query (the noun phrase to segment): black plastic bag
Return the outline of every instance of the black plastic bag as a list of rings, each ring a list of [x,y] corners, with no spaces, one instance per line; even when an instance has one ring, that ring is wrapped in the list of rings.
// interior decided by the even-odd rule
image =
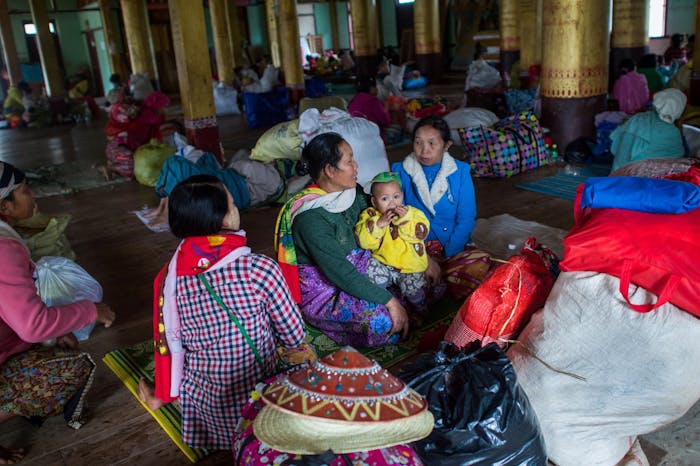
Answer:
[[[411,445],[427,465],[455,466],[460,465],[546,465],[547,461],[544,442],[536,415],[525,394],[517,382],[516,375],[511,363],[501,348],[493,342],[479,349],[478,344],[461,350],[449,342],[442,342],[439,351],[422,354],[401,368],[398,375],[403,381],[427,399],[430,410],[435,418],[435,428],[428,438],[415,442]]]

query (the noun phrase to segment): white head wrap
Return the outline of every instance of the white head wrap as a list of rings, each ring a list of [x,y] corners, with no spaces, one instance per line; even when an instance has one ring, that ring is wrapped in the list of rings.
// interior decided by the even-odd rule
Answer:
[[[0,161],[0,200],[7,198],[12,192],[20,186],[25,177],[23,172],[12,165],[8,163]]]
[[[673,88],[669,88],[656,93],[653,98],[653,105],[659,116],[665,122],[672,124],[681,116],[685,108],[687,99],[684,93],[677,89]]]

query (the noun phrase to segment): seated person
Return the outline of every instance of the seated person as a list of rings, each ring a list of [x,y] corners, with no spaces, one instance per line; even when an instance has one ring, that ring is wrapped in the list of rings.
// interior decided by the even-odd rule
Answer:
[[[139,385],[139,397],[153,410],[178,398],[182,413],[182,437],[184,442],[193,447],[213,449],[231,449],[235,427],[250,393],[258,382],[275,374],[278,360],[277,344],[290,349],[302,345],[305,334],[303,321],[291,297],[277,263],[266,256],[252,253],[246,245],[245,232],[241,231],[239,212],[230,193],[217,178],[206,174],[185,179],[174,188],[169,199],[169,222],[171,231],[181,242],[169,264],[164,267],[156,278],[153,290],[159,298],[154,306],[155,374],[155,388],[142,379]]]
[[[318,328],[337,343],[361,347],[375,347],[393,343],[408,332],[408,320],[406,311],[398,299],[388,291],[372,282],[366,275],[371,253],[358,247],[355,236],[355,227],[361,212],[370,205],[364,193],[357,185],[358,166],[353,157],[352,147],[337,133],[323,133],[313,138],[302,151],[301,164],[314,183],[298,193],[288,201],[280,212],[275,231],[277,257],[288,284],[306,322]]]
[[[95,364],[89,354],[78,351],[78,341],[71,332],[97,321],[108,327],[114,322],[115,314],[107,305],[84,300],[68,305],[47,307],[38,295],[34,279],[35,266],[22,239],[13,227],[17,222],[32,217],[36,207],[33,193],[27,184],[24,173],[8,163],[0,162],[0,255],[2,262],[0,269],[0,388],[0,423],[17,416],[43,419],[62,414],[71,428],[78,429],[85,422],[83,418],[85,399],[94,374]],[[23,449],[11,449],[0,447],[0,463],[18,462],[24,455]],[[56,339],[57,346],[41,346],[37,344],[49,339]]]
[[[423,321],[427,313],[425,288],[426,282],[424,273],[427,268],[428,262],[424,241],[428,235],[429,225],[427,218],[420,210],[403,204],[403,195],[398,175],[390,172],[381,172],[373,178],[365,192],[371,195],[371,206],[363,211],[355,228],[359,246],[372,252],[367,269],[367,277],[375,283],[384,288],[394,285],[399,287],[402,295],[410,304],[418,325]]]
[[[124,83],[122,81],[120,75],[115,73],[110,76],[110,81],[113,85],[113,87],[107,94],[105,99],[107,106],[118,103],[120,100],[122,93],[125,89]]]
[[[641,74],[645,76],[647,83],[648,90],[652,95],[663,88],[664,83],[663,78],[657,67],[658,60],[656,54],[645,54],[640,60],[640,65],[637,71]]]
[[[24,94],[23,101],[25,111],[23,114],[23,119],[26,123],[28,127],[38,128],[47,126],[51,124],[52,117],[50,107],[50,103],[48,97],[42,93],[40,94],[34,93],[30,86],[25,82],[19,83],[25,85],[22,89]]]
[[[673,64],[679,63],[677,71],[670,78],[666,87],[670,87],[678,89],[687,94],[689,92],[691,75],[693,71],[693,62],[692,58],[694,47],[694,35],[692,35],[688,38],[688,42],[686,48],[689,54],[689,59],[687,62],[681,61],[674,61]]]
[[[14,127],[21,126],[22,116],[25,110],[23,99],[23,92],[20,87],[24,82],[22,81],[16,85],[12,85],[8,88],[7,95],[3,103],[3,113],[6,120],[8,120],[10,127]]]
[[[663,55],[664,59],[666,65],[671,65],[672,62],[677,62],[680,64],[686,63],[687,59],[692,58],[692,53],[688,57],[687,50],[682,46],[683,40],[683,35],[676,33],[671,36],[669,48],[668,46]]]
[[[391,124],[391,117],[384,105],[377,97],[377,87],[374,78],[363,78],[358,81],[357,88],[358,92],[348,105],[348,111],[352,116],[364,118],[376,124],[379,128],[384,140],[384,129]]]
[[[623,59],[620,63],[620,75],[614,85],[613,90],[613,97],[618,101],[620,110],[630,115],[637,113],[645,109],[649,101],[649,91],[645,76],[636,71],[636,66],[633,60],[629,59]]]
[[[470,241],[470,235],[476,223],[476,204],[474,188],[470,173],[470,164],[454,159],[447,151],[451,145],[449,125],[442,117],[430,116],[422,119],[416,124],[413,134],[413,152],[406,157],[403,162],[393,163],[391,170],[399,175],[406,204],[413,206],[422,211],[429,221],[431,228],[425,244],[430,255],[426,275],[429,285],[436,285],[441,282],[442,275],[439,262],[445,262],[445,270],[451,267],[450,259],[456,257]]]
[[[653,100],[653,110],[637,114],[615,129],[610,136],[612,142],[611,151],[614,157],[612,171],[630,163],[645,159],[658,158],[675,158],[687,155],[683,137],[679,129],[674,123],[683,113],[686,103],[686,95],[676,89],[666,89],[655,94]]]

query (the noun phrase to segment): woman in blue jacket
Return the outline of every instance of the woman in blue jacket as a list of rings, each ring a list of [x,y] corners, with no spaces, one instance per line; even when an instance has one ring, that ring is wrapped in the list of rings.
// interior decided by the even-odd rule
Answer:
[[[406,157],[403,162],[393,164],[392,171],[398,173],[402,183],[405,204],[418,208],[424,213],[430,222],[430,231],[427,241],[428,251],[436,256],[449,258],[461,252],[470,240],[470,235],[475,225],[476,207],[474,188],[470,173],[470,165],[452,158],[447,152],[451,145],[449,125],[440,117],[430,116],[418,121],[413,133],[413,152]],[[440,281],[440,268],[435,260],[430,260],[426,275],[430,283],[434,284]]]

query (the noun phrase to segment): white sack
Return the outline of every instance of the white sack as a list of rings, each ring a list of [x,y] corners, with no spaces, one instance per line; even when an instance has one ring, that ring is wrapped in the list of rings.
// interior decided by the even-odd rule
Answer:
[[[358,165],[358,183],[363,186],[373,178],[377,173],[390,170],[384,144],[377,125],[364,118],[353,117],[346,112],[332,107],[320,114],[317,109],[309,109],[300,115],[299,126],[299,134],[302,139],[303,146],[317,135],[328,132],[335,132],[341,135],[349,144],[353,150],[354,157]]]
[[[625,456],[636,436],[656,430],[680,418],[700,397],[700,320],[669,303],[654,311],[645,314],[632,311],[619,293],[619,279],[610,275],[591,272],[562,272],[552,290],[543,310],[536,313],[520,335],[520,342],[509,350],[508,355],[513,362],[520,382],[535,410],[541,426],[550,460],[559,466],[580,465],[615,465]],[[630,299],[636,303],[655,301],[656,297],[644,289],[630,285]],[[585,382],[549,369],[531,355],[529,351],[556,369],[570,372],[585,377]]]

